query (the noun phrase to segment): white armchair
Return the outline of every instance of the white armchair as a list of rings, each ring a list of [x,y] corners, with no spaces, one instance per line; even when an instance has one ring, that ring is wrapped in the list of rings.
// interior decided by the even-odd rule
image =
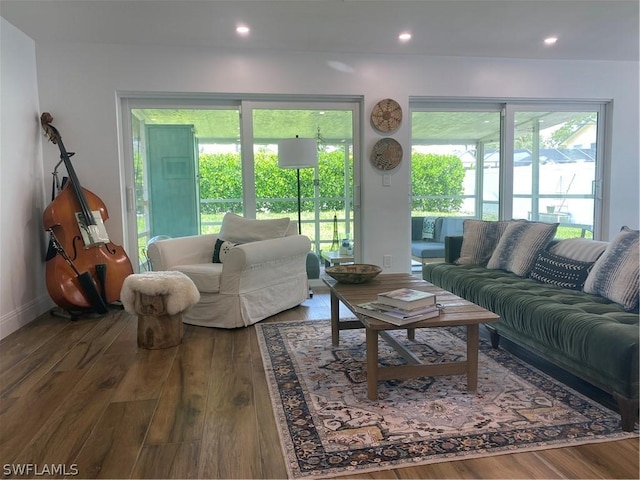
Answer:
[[[148,256],[154,270],[177,270],[190,277],[200,292],[200,301],[183,314],[184,323],[210,327],[231,328],[248,326],[270,316],[298,305],[308,298],[309,293],[305,259],[312,245],[306,236],[292,234],[289,228],[285,236],[239,244],[228,250],[222,263],[212,263],[214,248],[220,234],[213,234],[160,240],[150,244],[148,248]],[[236,226],[239,222],[245,227],[255,225],[260,220],[237,220],[242,217],[233,216],[232,220]],[[231,229],[227,228],[226,240],[232,237]],[[224,221],[221,235],[226,227]],[[239,241],[235,236],[233,241]]]

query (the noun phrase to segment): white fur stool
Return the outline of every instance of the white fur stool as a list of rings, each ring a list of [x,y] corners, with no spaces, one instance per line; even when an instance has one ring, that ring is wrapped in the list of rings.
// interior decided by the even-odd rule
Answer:
[[[129,313],[138,315],[137,341],[139,347],[150,349],[158,349],[176,346],[181,343],[183,331],[182,313],[200,300],[200,295],[193,281],[183,273],[176,271],[158,271],[138,274],[132,274],[125,278],[121,292],[121,301],[125,309]]]

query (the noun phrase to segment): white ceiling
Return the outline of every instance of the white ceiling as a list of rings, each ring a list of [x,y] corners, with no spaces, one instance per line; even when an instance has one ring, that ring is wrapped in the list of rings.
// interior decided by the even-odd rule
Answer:
[[[290,51],[369,54],[409,54],[455,56],[639,61],[639,2],[635,0],[292,0],[285,1],[211,0],[0,0],[0,15],[39,43],[56,41],[198,47],[263,51]],[[246,38],[237,37],[234,30],[237,23],[244,23],[251,27],[251,34]],[[408,44],[399,44],[396,35],[405,30],[412,32],[413,38]],[[551,34],[558,37],[558,43],[552,48],[543,46],[543,39]]]

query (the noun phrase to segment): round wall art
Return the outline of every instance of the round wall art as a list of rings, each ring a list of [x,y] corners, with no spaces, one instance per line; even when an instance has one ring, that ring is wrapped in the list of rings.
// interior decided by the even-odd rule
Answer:
[[[402,120],[402,110],[399,104],[394,100],[388,98],[380,101],[373,107],[371,114],[371,123],[375,129],[381,132],[390,132],[395,130],[399,127]]]
[[[370,160],[374,167],[380,170],[390,170],[399,165],[402,159],[403,151],[400,143],[392,138],[383,138],[375,144],[372,151]]]

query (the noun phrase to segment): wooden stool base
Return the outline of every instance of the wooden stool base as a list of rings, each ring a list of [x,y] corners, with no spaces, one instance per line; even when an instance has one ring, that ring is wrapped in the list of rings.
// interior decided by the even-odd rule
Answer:
[[[166,295],[146,295],[139,292],[135,292],[135,307],[138,314],[137,343],[139,347],[147,349],[160,349],[173,347],[181,344],[183,333],[183,329],[182,314],[168,315],[166,312]]]

